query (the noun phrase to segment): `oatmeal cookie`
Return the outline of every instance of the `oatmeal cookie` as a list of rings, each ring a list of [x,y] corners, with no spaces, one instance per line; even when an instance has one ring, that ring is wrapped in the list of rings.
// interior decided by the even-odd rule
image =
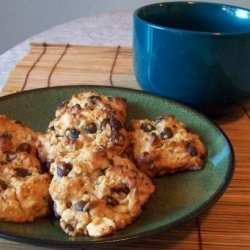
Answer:
[[[54,127],[51,129],[56,131],[58,135],[62,135],[73,125],[79,126],[83,125],[79,119],[90,120],[88,119],[98,120],[98,118],[110,118],[114,129],[123,125],[127,115],[127,103],[125,99],[121,97],[110,96],[106,96],[93,92],[83,92],[73,95],[68,102],[65,102],[58,106],[55,115],[55,119],[50,123],[49,128]],[[92,125],[94,126],[82,127],[85,131],[89,133],[93,133],[96,129],[96,125]],[[105,126],[108,121],[104,121],[104,124],[101,125]]]
[[[35,142],[36,136],[34,132],[23,123],[11,120],[4,116],[0,116],[0,221],[17,222],[31,222],[37,218],[43,217],[48,215],[50,210],[50,203],[49,186],[51,178],[48,174],[43,174],[40,163],[36,156]]]
[[[102,158],[102,160],[98,162],[98,166],[92,163],[85,161],[78,162],[74,161],[68,162],[65,161],[55,162],[51,165],[51,169],[54,173],[50,188],[50,193],[54,203],[54,209],[57,216],[60,217],[60,224],[63,230],[68,234],[73,236],[88,235],[94,237],[98,237],[113,234],[118,230],[123,228],[130,223],[141,214],[144,205],[154,191],[154,187],[150,179],[144,174],[139,171],[130,160],[116,156],[111,159]]]
[[[129,144],[129,154],[139,169],[150,177],[159,176],[170,173],[173,173],[186,170],[200,170],[204,165],[204,160],[207,150],[197,134],[188,131],[184,123],[181,122],[173,116],[165,116],[153,121],[147,119],[137,120],[132,120],[127,129],[128,130]]]
[[[105,150],[112,154],[121,154],[124,150],[126,148],[127,142],[126,130],[123,128],[127,113],[127,107],[125,99],[118,97],[108,97],[92,92],[85,92],[73,96],[69,102],[65,103],[58,108],[56,112],[55,119],[50,123],[48,131],[44,134],[39,135],[38,151],[40,157],[43,162],[56,160],[70,154],[71,158],[75,158],[84,151],[95,152]]]

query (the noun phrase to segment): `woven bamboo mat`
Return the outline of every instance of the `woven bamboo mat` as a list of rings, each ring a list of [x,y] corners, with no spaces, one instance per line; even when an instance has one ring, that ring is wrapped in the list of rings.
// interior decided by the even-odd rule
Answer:
[[[230,116],[215,121],[226,133],[232,142],[236,156],[236,167],[233,180],[225,193],[222,197],[213,207],[206,211],[197,218],[187,222],[176,228],[171,230],[148,238],[142,241],[130,243],[123,243],[119,245],[119,249],[153,249],[157,246],[158,249],[172,249],[176,250],[181,249],[193,250],[197,249],[210,250],[218,249],[222,250],[227,249],[231,250],[236,249],[250,249],[250,104],[246,103],[245,105],[236,107],[234,111]],[[74,84],[90,85],[109,85],[119,87],[127,87],[139,89],[133,73],[132,60],[132,52],[131,48],[115,47],[95,47],[75,45],[49,44],[32,44],[30,51],[16,66],[10,74],[7,82],[3,89],[1,96],[15,92],[35,88]],[[35,249],[33,247],[0,239],[0,249]],[[118,246],[114,246],[109,249],[117,249]]]
[[[132,62],[132,52],[130,48],[112,47],[99,47],[53,44],[32,44],[30,52],[24,59],[19,62],[14,70],[10,74],[7,83],[3,89],[3,94],[4,94],[36,88],[65,85],[74,85],[78,84],[89,85],[108,85],[120,87],[124,87],[139,88],[133,75]]]

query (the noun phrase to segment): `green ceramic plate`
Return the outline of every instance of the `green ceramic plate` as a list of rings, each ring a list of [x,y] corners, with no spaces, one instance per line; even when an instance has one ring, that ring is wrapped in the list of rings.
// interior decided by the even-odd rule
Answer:
[[[108,87],[90,86],[67,86],[53,88],[39,89],[15,94],[0,98],[0,114],[4,114],[13,119],[20,120],[26,122],[36,131],[45,131],[49,122],[54,116],[54,112],[57,106],[63,101],[69,99],[72,94],[83,91],[96,91],[103,94],[124,96],[128,101],[129,111],[128,120],[132,118],[149,118],[153,119],[164,114],[172,114],[187,124],[190,129],[200,134],[202,139],[208,148],[208,159],[204,170],[196,172],[189,172],[181,173],[156,179],[156,191],[148,202],[142,215],[132,224],[125,229],[118,232],[115,235],[101,238],[79,237],[70,237],[63,232],[58,225],[58,221],[52,218],[47,218],[38,220],[33,223],[22,224],[0,223],[0,235],[5,238],[12,240],[35,244],[70,246],[96,245],[132,239],[169,229],[186,220],[198,215],[202,211],[210,206],[222,195],[232,178],[234,166],[234,156],[231,144],[223,132],[213,123],[204,116],[189,108],[173,101],[130,89]]]

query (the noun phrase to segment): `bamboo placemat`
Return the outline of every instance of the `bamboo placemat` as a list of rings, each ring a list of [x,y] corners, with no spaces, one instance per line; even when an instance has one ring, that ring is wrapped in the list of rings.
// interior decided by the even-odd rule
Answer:
[[[198,217],[183,224],[176,228],[148,238],[134,242],[128,243],[125,242],[109,247],[109,249],[153,249],[169,249],[180,250],[185,249],[190,250],[201,249],[206,250],[223,249],[233,250],[250,249],[250,103],[236,107],[233,113],[229,116],[216,120],[216,122],[226,133],[232,142],[236,156],[236,166],[233,180],[225,193],[213,207],[206,211]],[[1,96],[15,92],[36,88],[55,86],[83,84],[81,85],[106,85],[120,87],[140,88],[136,82],[133,71],[132,60],[132,48],[116,47],[99,47],[63,44],[35,44],[33,43],[29,52],[16,66],[10,74],[7,82],[2,91]],[[29,246],[0,239],[0,249],[34,249],[34,246]]]

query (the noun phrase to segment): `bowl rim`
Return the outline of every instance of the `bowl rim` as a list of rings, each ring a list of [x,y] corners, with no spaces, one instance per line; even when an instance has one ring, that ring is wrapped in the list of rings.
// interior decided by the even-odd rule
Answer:
[[[134,22],[139,21],[145,24],[146,25],[156,29],[170,32],[177,33],[181,32],[181,33],[193,35],[207,36],[220,37],[227,37],[250,36],[250,29],[249,31],[239,32],[218,32],[200,31],[190,30],[178,28],[174,28],[157,24],[153,23],[154,22],[147,21],[139,16],[139,12],[143,11],[144,9],[161,5],[169,5],[173,4],[188,5],[200,5],[215,6],[219,7],[220,6],[243,10],[249,12],[249,21],[250,19],[250,9],[247,8],[234,5],[225,4],[221,3],[210,2],[192,1],[172,1],[168,2],[162,2],[154,3],[142,6],[137,9],[133,12],[133,16]]]

